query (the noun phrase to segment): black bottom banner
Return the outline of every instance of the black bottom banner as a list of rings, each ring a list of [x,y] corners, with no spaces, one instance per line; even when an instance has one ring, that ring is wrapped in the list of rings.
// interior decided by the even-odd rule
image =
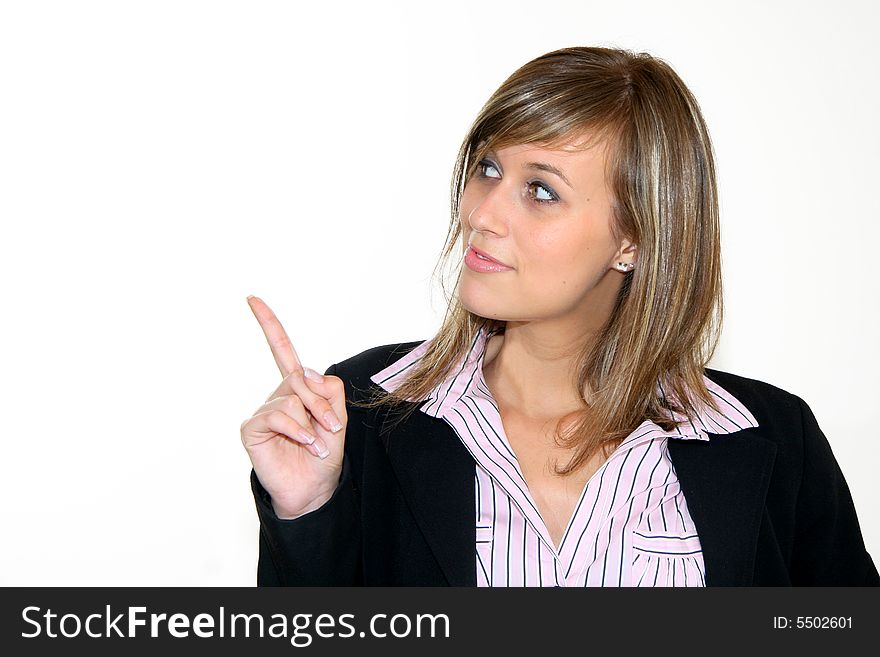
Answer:
[[[0,588],[0,647],[7,656],[34,650],[38,654],[116,655],[120,653],[181,655],[202,649],[265,655],[297,654],[334,655],[379,651],[384,655],[449,654],[449,650],[490,649],[493,656],[526,654],[542,650],[616,648],[628,654],[634,650],[732,649],[781,648],[841,649],[870,646],[878,635],[880,596],[877,589],[846,588],[620,589],[253,588]]]

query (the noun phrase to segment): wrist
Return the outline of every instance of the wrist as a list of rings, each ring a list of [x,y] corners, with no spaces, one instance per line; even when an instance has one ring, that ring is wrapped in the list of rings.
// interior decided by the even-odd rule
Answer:
[[[298,509],[291,507],[270,498],[272,509],[279,520],[294,520],[313,511],[317,510],[323,506],[330,500],[333,495],[333,490],[315,498],[305,506]]]

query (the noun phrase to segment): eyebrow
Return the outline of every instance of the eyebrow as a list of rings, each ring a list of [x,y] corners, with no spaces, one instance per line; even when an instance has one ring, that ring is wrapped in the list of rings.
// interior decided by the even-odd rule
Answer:
[[[550,164],[541,162],[529,162],[523,164],[523,168],[538,170],[549,172],[554,174],[563,180],[570,188],[574,189],[573,185],[563,173],[556,167]]]

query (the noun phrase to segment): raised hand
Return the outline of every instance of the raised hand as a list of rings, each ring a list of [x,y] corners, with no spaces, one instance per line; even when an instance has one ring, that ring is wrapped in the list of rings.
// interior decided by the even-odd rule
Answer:
[[[282,376],[282,382],[259,408],[241,426],[241,438],[257,477],[272,499],[272,505],[279,518],[295,518],[318,508],[330,499],[338,484],[342,466],[345,431],[347,420],[344,384],[337,376],[327,376],[303,367],[285,330],[271,309],[259,297],[249,296],[248,303],[263,331]]]

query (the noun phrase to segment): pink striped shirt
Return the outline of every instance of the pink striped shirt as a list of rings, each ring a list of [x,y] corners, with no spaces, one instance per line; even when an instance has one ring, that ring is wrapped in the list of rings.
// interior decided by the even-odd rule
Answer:
[[[475,562],[478,586],[705,586],[705,571],[699,538],[667,450],[667,440],[709,440],[709,434],[727,434],[759,425],[747,408],[727,391],[704,376],[704,383],[719,403],[720,413],[708,408],[692,419],[674,414],[681,426],[667,433],[647,419],[624,440],[585,485],[559,546],[555,547],[504,432],[499,409],[483,378],[482,365],[486,345],[492,334],[482,328],[464,358],[420,407],[420,411],[448,422],[475,460],[476,535]],[[371,377],[372,381],[390,392],[403,381],[409,368],[428,350],[428,339],[411,352]],[[658,394],[664,394],[658,382]]]

